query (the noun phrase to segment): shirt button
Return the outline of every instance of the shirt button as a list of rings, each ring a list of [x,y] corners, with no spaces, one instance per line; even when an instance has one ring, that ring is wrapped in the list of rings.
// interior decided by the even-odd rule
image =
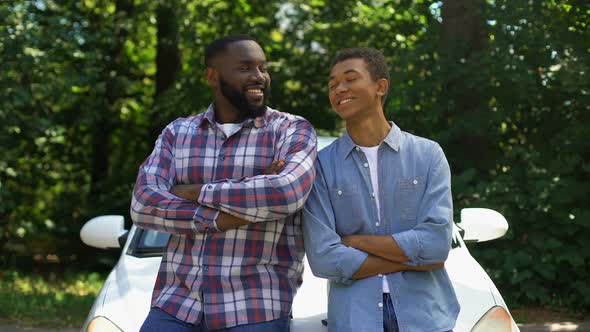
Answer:
[[[376,197],[376,194],[374,192],[370,195],[372,195],[372,197]]]
[[[363,165],[365,168],[369,167],[369,164],[368,163],[364,163]]]
[[[339,189],[337,193],[339,196],[342,195],[342,191],[340,190]]]
[[[203,269],[204,271],[208,271],[209,270],[208,266],[204,266]]]
[[[375,225],[378,227],[380,225],[379,221],[378,223],[377,221]]]
[[[378,274],[379,277],[383,277],[383,275],[382,274]]]
[[[215,187],[212,185],[208,185],[208,189],[212,189]]]
[[[222,155],[218,158],[223,161],[225,158],[226,157]]]
[[[213,238],[214,240],[214,235],[212,234],[207,237],[212,240]]]
[[[414,186],[415,185],[419,183],[418,182],[415,178],[413,181]]]
[[[378,307],[381,308],[383,307],[383,303],[379,302],[381,303],[378,303]]]
[[[357,150],[355,151],[360,151],[360,147],[357,146],[355,149]]]

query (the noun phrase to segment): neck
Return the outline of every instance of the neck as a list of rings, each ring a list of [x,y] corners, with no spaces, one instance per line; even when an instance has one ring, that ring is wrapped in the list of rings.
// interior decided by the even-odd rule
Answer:
[[[221,124],[228,123],[242,123],[245,119],[245,115],[234,107],[229,101],[223,99],[217,98],[214,103],[215,109],[215,118],[216,122]]]
[[[352,140],[358,145],[368,147],[377,146],[385,139],[391,130],[391,126],[385,117],[382,110],[381,112],[373,112],[374,115],[370,116],[364,115],[362,119],[350,119],[346,121],[346,129]]]

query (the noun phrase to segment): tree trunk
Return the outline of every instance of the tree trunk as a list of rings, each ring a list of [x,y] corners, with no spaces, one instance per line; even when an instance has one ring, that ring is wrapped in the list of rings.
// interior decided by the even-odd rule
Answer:
[[[441,54],[443,59],[442,64],[448,66],[447,71],[448,78],[445,84],[445,94],[450,97],[451,102],[443,117],[447,126],[462,128],[457,130],[451,142],[459,154],[456,158],[462,161],[460,167],[464,169],[473,167],[480,171],[485,173],[494,165],[492,149],[494,149],[489,130],[487,103],[484,84],[478,84],[478,80],[483,78],[485,71],[477,56],[487,47],[487,37],[482,10],[486,4],[484,0],[444,0],[441,11],[442,19]],[[478,79],[474,73],[480,73]],[[460,62],[465,67],[460,69]]]
[[[111,60],[107,62],[102,75],[102,80],[106,85],[105,90],[104,109],[99,111],[95,125],[92,141],[93,153],[92,151],[91,185],[90,196],[91,200],[100,200],[100,195],[109,189],[103,185],[108,182],[108,177],[110,153],[110,141],[113,130],[116,125],[114,122],[118,117],[116,106],[118,100],[121,96],[122,90],[116,75],[114,77],[110,74],[113,72],[119,75],[123,72],[122,55],[123,46],[129,33],[127,27],[130,26],[126,21],[132,16],[134,5],[134,0],[117,0],[116,4],[114,28],[114,41],[110,48],[108,55]]]
[[[176,1],[171,0],[167,1],[160,1],[156,12],[157,28],[157,44],[156,67],[156,87],[153,111],[150,124],[150,138],[153,143],[169,119],[161,118],[161,114],[166,112],[158,112],[158,104],[168,104],[161,102],[160,98],[166,98],[165,92],[174,87],[179,72],[181,67],[181,58],[178,44],[179,42],[176,10]]]

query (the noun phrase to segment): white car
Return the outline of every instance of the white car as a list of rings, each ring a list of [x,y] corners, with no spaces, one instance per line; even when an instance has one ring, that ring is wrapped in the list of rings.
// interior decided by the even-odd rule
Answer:
[[[124,216],[109,215],[92,218],[84,225],[80,233],[82,241],[90,246],[104,249],[111,248],[122,248],[122,253],[118,262],[107,278],[95,302],[81,331],[86,332],[97,332],[114,331],[133,332],[139,330],[150,309],[151,296],[163,251],[169,236],[165,233],[140,229],[133,225],[130,230],[124,230]],[[499,213],[490,209],[466,208],[461,211],[461,222],[454,227],[453,245],[445,265],[454,286],[461,308],[454,332],[480,331],[515,332],[519,330],[498,290],[490,278],[468,251],[465,242],[484,242],[502,237],[508,229],[507,220]],[[306,259],[302,286],[295,297],[292,313],[291,332],[326,332],[327,302],[327,280],[314,277]],[[321,137],[318,142],[321,149],[334,139]]]

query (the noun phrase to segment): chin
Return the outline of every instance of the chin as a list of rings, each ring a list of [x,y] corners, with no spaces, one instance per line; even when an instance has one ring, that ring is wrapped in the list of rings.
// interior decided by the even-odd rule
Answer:
[[[264,115],[266,111],[266,105],[262,104],[260,105],[249,105],[249,111],[248,109],[249,117],[254,118]]]

